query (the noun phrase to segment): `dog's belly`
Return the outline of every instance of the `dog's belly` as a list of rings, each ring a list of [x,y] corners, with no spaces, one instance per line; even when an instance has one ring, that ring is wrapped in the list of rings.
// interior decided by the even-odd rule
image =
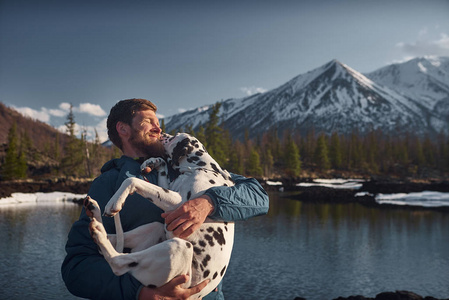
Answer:
[[[192,263],[191,286],[197,285],[208,278],[212,281],[201,293],[202,295],[206,295],[214,289],[221,281],[227,269],[231,256],[234,239],[234,222],[215,222],[208,219],[200,228],[187,239],[193,246],[193,258]]]

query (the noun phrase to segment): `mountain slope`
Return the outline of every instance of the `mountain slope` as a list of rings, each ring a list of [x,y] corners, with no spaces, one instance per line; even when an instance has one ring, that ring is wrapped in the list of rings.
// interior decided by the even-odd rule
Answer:
[[[380,84],[396,90],[409,98],[416,100],[430,110],[439,111],[438,107],[442,104],[449,102],[449,57],[426,57],[424,58],[416,58],[401,64],[394,64],[380,69],[366,75],[367,77]]]
[[[349,133],[355,130],[363,133],[373,129],[380,129],[386,132],[399,132],[412,131],[420,134],[435,133],[446,127],[443,117],[434,109],[438,102],[445,99],[435,100],[433,107],[422,103],[420,99],[412,98],[409,93],[404,93],[390,87],[386,84],[380,84],[334,59],[323,66],[304,74],[299,75],[281,86],[265,93],[239,99],[229,99],[222,102],[220,115],[226,127],[235,138],[242,139],[247,128],[251,135],[259,135],[275,127],[280,135],[285,130],[294,130],[304,133],[312,129],[318,132],[331,133],[335,131],[342,133]],[[164,119],[167,130],[178,129],[190,124],[195,128],[202,123],[206,123],[208,116],[207,106]]]

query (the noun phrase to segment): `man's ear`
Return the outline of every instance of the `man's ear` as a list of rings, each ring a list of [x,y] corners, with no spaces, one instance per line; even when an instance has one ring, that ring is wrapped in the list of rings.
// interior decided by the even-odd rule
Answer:
[[[131,131],[131,129],[129,125],[123,122],[119,121],[116,125],[116,129],[119,135],[120,136],[124,136],[126,137],[130,135]]]

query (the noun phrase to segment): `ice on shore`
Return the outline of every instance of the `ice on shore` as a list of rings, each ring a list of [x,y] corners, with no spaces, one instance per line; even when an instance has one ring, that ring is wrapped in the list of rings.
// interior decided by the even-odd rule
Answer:
[[[408,205],[415,206],[430,207],[434,207],[449,206],[449,193],[440,192],[432,191],[424,191],[405,194],[407,193],[383,194],[377,194],[375,197],[376,202],[380,204]]]
[[[27,204],[40,203],[62,202],[66,202],[84,198],[87,194],[77,194],[66,192],[62,192],[40,193],[42,192],[34,193],[20,193],[12,193],[11,197],[0,198],[0,206],[7,205]]]
[[[318,186],[337,189],[360,189],[365,181],[366,180],[360,179],[314,179],[312,183],[305,182],[299,183],[298,182],[297,186],[302,187],[309,187]]]

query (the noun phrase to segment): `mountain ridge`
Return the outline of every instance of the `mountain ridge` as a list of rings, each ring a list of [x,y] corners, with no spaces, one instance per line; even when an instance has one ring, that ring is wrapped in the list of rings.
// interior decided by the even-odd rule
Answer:
[[[449,111],[449,85],[443,81],[449,77],[449,58],[415,59],[402,64],[390,65],[365,75],[335,59],[311,71],[301,74],[272,90],[242,98],[233,98],[222,101],[219,114],[225,126],[235,138],[242,139],[247,129],[251,135],[260,135],[269,130],[276,129],[280,135],[286,130],[292,130],[304,133],[313,130],[330,134],[335,131],[344,134],[357,130],[363,134],[376,128],[389,133],[415,132],[420,135],[435,134],[448,129]],[[207,121],[209,105],[165,118],[166,131],[175,130],[190,125],[195,129]],[[412,73],[408,78],[406,69],[422,71]]]

